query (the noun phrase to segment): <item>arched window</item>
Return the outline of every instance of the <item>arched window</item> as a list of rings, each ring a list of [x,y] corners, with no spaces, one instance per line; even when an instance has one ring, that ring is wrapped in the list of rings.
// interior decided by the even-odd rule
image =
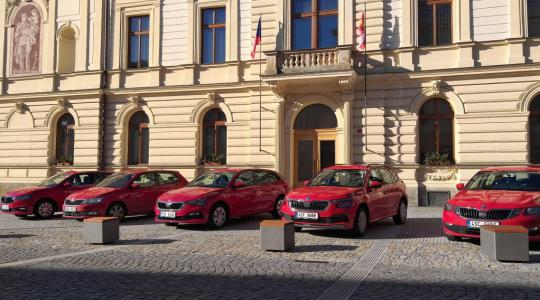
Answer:
[[[304,108],[299,114],[295,121],[294,126],[294,130],[303,129],[316,129],[337,128],[337,119],[334,112],[328,106],[321,104],[313,104]]]
[[[62,29],[59,35],[58,65],[58,73],[71,73],[75,71],[76,45],[76,34],[73,28],[68,26]]]
[[[540,95],[534,99],[529,108],[530,112],[529,119],[529,150],[530,162],[536,164],[540,164]]]
[[[420,136],[420,163],[441,163],[439,164],[454,163],[453,125],[454,113],[451,107],[447,101],[443,99],[431,99],[424,103],[421,108],[419,116],[419,122],[420,126],[419,130]]]
[[[56,129],[56,159],[57,163],[69,164],[73,164],[74,154],[74,119],[71,114],[67,113],[59,118],[57,122]]]
[[[227,130],[225,125],[226,119],[225,114],[220,109],[216,108],[208,111],[205,115],[203,121],[203,146],[202,159],[204,163],[209,163],[226,164],[227,138]]]
[[[134,114],[129,121],[128,162],[129,165],[133,165],[148,164],[149,158],[149,131],[148,127],[149,119],[147,115],[143,111],[139,111]]]

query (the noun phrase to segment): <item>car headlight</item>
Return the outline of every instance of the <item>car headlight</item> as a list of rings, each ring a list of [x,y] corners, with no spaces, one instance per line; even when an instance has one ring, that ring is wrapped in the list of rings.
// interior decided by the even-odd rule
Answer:
[[[33,197],[32,196],[31,194],[27,194],[29,195],[25,195],[17,196],[13,197],[13,200],[27,200]]]
[[[523,209],[519,208],[517,209],[512,209],[512,210],[508,218],[513,218],[518,216],[522,213]]]
[[[337,208],[351,208],[353,205],[353,199],[351,198],[346,198],[344,199],[332,200],[331,202],[336,205]]]
[[[91,204],[89,205],[97,204],[101,203],[103,201],[103,197],[97,197],[95,198],[91,198],[87,199],[82,202],[84,204]]]
[[[448,202],[445,205],[444,210],[447,211],[454,211],[454,210],[456,207]]]
[[[525,215],[538,216],[540,216],[540,206],[536,206],[538,207],[531,207],[526,209],[525,211]]]
[[[198,206],[204,206],[206,202],[206,198],[202,198],[200,199],[193,200],[189,201],[186,201],[187,204]]]

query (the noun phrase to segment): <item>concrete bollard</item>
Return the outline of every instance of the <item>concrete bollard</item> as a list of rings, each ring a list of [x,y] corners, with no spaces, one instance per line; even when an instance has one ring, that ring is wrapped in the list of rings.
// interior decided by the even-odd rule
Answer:
[[[522,226],[498,226],[488,225],[486,226],[481,226],[480,238],[481,246],[480,252],[485,255],[499,261],[512,261],[529,262],[529,256],[528,229]]]
[[[83,231],[83,238],[85,243],[92,244],[103,244],[112,243],[119,240],[119,219],[115,217],[92,217],[84,220]]]
[[[265,220],[260,223],[260,227],[261,249],[269,251],[286,251],[292,249],[295,245],[295,229],[294,222],[289,221],[273,220]]]

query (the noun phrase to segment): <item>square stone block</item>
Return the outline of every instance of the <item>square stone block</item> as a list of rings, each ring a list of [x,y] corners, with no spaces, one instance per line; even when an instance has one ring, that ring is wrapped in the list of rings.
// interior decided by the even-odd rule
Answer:
[[[92,244],[103,244],[112,243],[119,240],[119,219],[115,217],[96,217],[92,218],[84,219],[83,232],[83,239],[85,243]]]
[[[295,245],[295,233],[294,222],[289,221],[273,220],[266,220],[260,223],[261,243],[261,249],[271,251],[286,251],[292,249]]]
[[[481,226],[480,234],[481,246],[480,252],[485,255],[499,261],[514,261],[529,262],[529,256],[528,229],[522,226],[490,226]]]

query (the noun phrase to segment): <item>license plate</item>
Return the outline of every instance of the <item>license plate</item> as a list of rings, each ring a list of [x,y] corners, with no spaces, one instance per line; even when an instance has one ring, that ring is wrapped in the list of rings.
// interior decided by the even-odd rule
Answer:
[[[174,211],[161,211],[160,213],[160,217],[167,218],[175,218],[176,216],[176,212]]]
[[[65,206],[64,209],[65,212],[76,212],[76,206]]]
[[[1,210],[9,210],[9,205],[5,204],[4,203],[1,207]]]
[[[467,222],[467,227],[470,228],[480,228],[480,226],[487,225],[500,225],[500,222],[488,221],[482,221],[470,220],[468,221]]]
[[[317,220],[318,218],[318,213],[312,213],[300,212],[296,212],[296,218],[299,219],[308,219]]]

